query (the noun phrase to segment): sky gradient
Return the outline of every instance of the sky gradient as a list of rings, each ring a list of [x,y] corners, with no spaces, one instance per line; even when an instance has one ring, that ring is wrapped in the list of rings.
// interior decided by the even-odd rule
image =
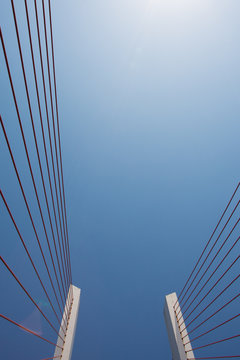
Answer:
[[[164,296],[174,291],[179,293],[239,180],[239,153],[240,67],[239,23],[240,3],[236,0],[143,0],[99,1],[59,0],[52,3],[56,69],[65,183],[73,279],[74,284],[82,289],[78,324],[72,360],[171,359],[163,315]],[[0,111],[10,135],[34,213],[37,209],[31,196],[32,190],[20,140],[18,136],[17,119],[12,99],[1,48],[0,53]],[[34,287],[35,280],[23,258],[18,240],[4,208],[0,203],[1,252],[32,289],[43,309],[49,310],[39,287]],[[39,359],[51,355],[52,348],[2,322],[0,329],[4,342],[4,359]],[[36,247],[30,240],[31,232],[17,184],[1,131],[0,136],[1,187],[8,198],[36,259],[40,263]],[[2,312],[27,324],[32,324],[47,336],[50,331],[30,306],[24,303],[24,296],[1,267],[2,290],[1,303]],[[15,53],[16,43],[9,0],[1,0],[0,23],[5,37],[22,112],[26,113],[26,100],[21,93],[22,79],[19,75],[19,59]],[[16,3],[24,44],[27,39],[23,0]],[[28,119],[24,119],[31,147],[32,141]],[[29,64],[28,71],[31,90],[34,85]],[[29,51],[27,47],[25,58],[27,63]],[[29,353],[25,355],[27,345]]]

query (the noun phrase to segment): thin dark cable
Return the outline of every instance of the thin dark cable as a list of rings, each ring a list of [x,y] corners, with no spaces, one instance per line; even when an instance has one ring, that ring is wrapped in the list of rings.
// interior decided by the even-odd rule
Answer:
[[[57,203],[58,214],[60,230],[61,236],[62,246],[63,248],[63,237],[61,225],[60,214],[60,210],[58,197],[57,186],[55,171],[55,167],[53,155],[53,150],[51,136],[50,124],[48,112],[48,104],[47,100],[46,87],[43,62],[42,50],[40,33],[39,26],[38,13],[36,0],[34,0],[35,10],[35,16],[37,28],[38,43],[39,49],[40,58],[41,70],[43,84],[44,96],[46,112],[47,123],[49,142],[50,147],[51,159],[52,164],[54,181],[55,191]],[[62,248],[60,246],[60,254],[63,270],[64,268],[64,277],[65,281],[68,285],[69,286],[66,276],[66,269],[63,264]]]
[[[34,0],[35,8],[35,15],[37,28],[38,42],[40,58],[41,68],[42,77],[44,94],[45,105],[47,118],[47,122],[49,141],[51,153],[51,158],[53,171],[55,190],[56,198],[57,202],[58,216],[61,235],[61,237],[63,252],[64,254],[63,236],[61,222],[60,209],[58,196],[57,185],[56,177],[55,173],[56,173],[53,154],[53,149],[51,137],[51,134],[48,110],[48,106],[46,90],[46,85],[44,71],[43,61],[42,50],[40,32],[39,28],[38,13],[36,0]],[[67,278],[67,274],[66,267],[64,268],[63,266],[64,270],[64,276],[67,287],[68,288],[69,286]],[[62,258],[62,250],[60,246],[61,260]],[[62,267],[63,265],[63,259],[62,261]],[[64,262],[65,266],[67,265]]]
[[[53,105],[52,86],[51,81],[50,64],[49,60],[48,43],[47,33],[46,24],[46,20],[45,9],[44,0],[42,0],[42,7],[43,13],[44,27],[45,41],[46,49],[47,61],[48,77],[50,94],[51,110],[52,114],[53,128],[54,139],[55,151],[55,156],[57,167],[57,175],[58,180],[59,192],[60,203],[61,207],[62,221],[64,236],[64,243],[65,245],[64,254],[66,265],[68,265],[66,255],[67,257],[66,248],[66,240],[65,227],[63,211],[62,196],[61,186],[60,181],[60,176],[58,158],[58,151],[56,139],[55,119]],[[70,271],[67,271],[68,275],[70,282],[69,272]]]
[[[14,273],[4,259],[0,255],[0,259],[4,265],[14,278],[17,282],[28,297],[36,307],[38,310],[42,315],[54,331],[61,339],[64,343],[64,340],[59,333],[55,328],[50,321],[43,312],[32,297],[26,289],[21,282]]]
[[[50,0],[48,1],[49,9],[50,30],[51,38],[52,62],[53,68],[54,87],[55,97],[55,102],[57,119],[58,139],[59,150],[60,160],[61,180],[62,180],[63,202],[64,206],[65,224],[66,228],[67,248],[67,252],[68,266],[70,278],[70,283],[72,283],[72,276],[71,265],[70,252],[69,241],[68,230],[67,215],[66,208],[65,191],[64,186],[63,167],[62,160],[61,145],[60,132],[59,119],[58,104],[57,95],[56,78],[55,63],[54,50],[53,39],[52,22],[51,9],[51,5]],[[73,298],[73,294],[72,289],[70,286],[71,293],[71,297]]]
[[[230,237],[234,230],[238,224],[240,220],[240,216],[224,241],[207,267],[199,280],[192,291],[188,298],[192,295],[193,292],[199,284],[202,279],[205,275],[224,246]],[[188,306],[182,313],[182,314],[178,320],[180,320],[186,312],[205,286],[221,265],[223,262],[228,256],[234,247],[238,242],[240,238],[240,235],[217,266],[211,275],[194,298]],[[195,306],[194,310],[196,308]],[[192,310],[191,314],[193,312]]]
[[[22,194],[31,222],[37,241],[43,260],[52,286],[58,305],[61,314],[62,311],[56,293],[47,264],[42,248],[36,229],[31,213],[29,206],[22,184],[16,165],[11,148],[9,142],[5,129],[1,116],[0,117],[0,121],[4,135],[7,145],[15,171]],[[0,38],[1,36],[1,30],[0,32]]]
[[[46,296],[53,311],[61,327],[65,334],[65,331],[61,325],[60,319],[59,318],[54,308],[47,291],[36,268],[31,256],[29,252],[21,234],[16,223],[12,214],[5,198],[1,190],[0,189],[0,194],[3,201],[10,217],[17,232],[23,246],[31,263],[36,274],[38,278]],[[1,115],[0,118],[1,120]]]
[[[240,202],[240,199],[237,204],[234,208],[232,212],[224,226],[214,243],[207,255],[207,256],[199,269],[193,280],[187,290],[188,291],[190,288],[193,282],[194,281],[201,270],[203,266],[208,258],[208,257],[217,243],[219,239],[226,227],[230,220],[237,208]],[[187,301],[186,299],[184,303],[181,307],[181,311],[183,308],[186,304],[189,298],[193,292],[193,290],[189,296],[188,295]],[[235,228],[237,224],[240,220],[240,217],[232,230],[232,232]],[[182,299],[182,301],[186,294],[187,293],[187,291]]]
[[[51,285],[59,307],[60,313],[62,313],[62,310],[58,300],[58,298],[49,270],[42,248],[36,229],[26,197],[24,192],[18,172],[16,165],[7,136],[2,119],[0,116],[0,121],[8,148],[17,177],[28,212],[31,221],[36,237],[41,254],[46,268]],[[41,207],[39,199],[35,181],[32,169],[25,137],[23,129],[20,115],[17,102],[14,88],[8,61],[6,51],[2,34],[1,27],[0,30],[0,37],[4,54],[6,64],[9,78],[17,115],[20,128],[23,142],[30,172],[32,181],[34,188],[38,204]]]
[[[36,73],[36,69],[34,55],[33,51],[32,40],[30,24],[28,11],[27,0],[25,0],[25,7],[27,20],[29,39],[31,51],[32,62],[34,74],[36,92],[37,94],[38,106],[40,118],[41,128],[44,147],[45,156],[47,168],[51,196],[54,214],[55,223],[57,234],[59,248],[60,246],[60,241],[58,229],[54,199],[53,194],[51,178],[50,173],[48,157],[47,152],[46,143],[43,124],[41,107],[40,102],[40,98],[39,94],[37,78]],[[53,230],[52,225],[51,226],[53,236],[54,246],[56,254],[59,272],[63,289],[64,289],[63,282],[62,274],[57,250],[55,238]]]
[[[222,220],[236,193],[240,185],[240,182],[239,182],[225,209],[212,234],[207,243],[198,260],[193,270],[187,280],[183,288],[180,293],[179,298],[178,296],[178,301],[183,301],[181,300],[180,300],[184,290],[186,287],[191,278],[199,263],[207,248],[218,227]],[[174,308],[177,302],[176,300],[176,303],[174,304]],[[178,306],[177,308],[174,310],[177,310]],[[180,304],[179,302],[178,307]]]
[[[44,192],[47,209],[49,218],[49,220],[52,231],[53,238],[54,238],[54,234],[53,229],[48,200],[46,190],[41,161],[39,151],[35,128],[32,111],[29,93],[26,76],[25,68],[22,53],[21,43],[20,40],[18,28],[16,16],[14,4],[14,0],[11,0],[12,9],[13,13],[15,27],[17,38],[19,52],[20,56],[21,64],[24,80],[26,93],[27,97],[28,105],[31,121],[34,138],[34,141],[36,150],[41,177]],[[43,226],[51,259],[56,279],[60,296],[62,301],[64,307],[64,303],[57,274],[55,265],[49,240],[43,215],[40,203],[40,201],[38,201],[38,205]],[[66,290],[63,291],[63,295],[64,297],[64,293]],[[38,199],[37,193],[36,195],[37,199]]]
[[[223,322],[219,324],[205,332],[187,342],[187,343],[184,344],[184,346],[188,344],[209,333],[226,324],[232,321],[240,316],[240,313],[238,313],[238,314]]]
[[[64,184],[63,169],[62,161],[61,146],[60,128],[59,123],[58,103],[57,96],[56,77],[55,64],[54,51],[53,38],[52,23],[51,8],[51,4],[50,0],[48,1],[49,7],[50,28],[51,40],[52,57],[53,67],[54,87],[55,93],[55,102],[56,106],[57,122],[58,134],[59,152],[60,156],[61,174],[63,193],[64,209],[65,217],[65,221],[68,245],[68,250],[69,266],[71,281],[72,283],[71,263],[70,255],[69,242],[68,234],[67,217],[66,209],[65,194]]]
[[[240,236],[239,236],[231,247],[220,262],[215,268],[215,269],[210,276],[203,285],[199,291],[189,305],[187,309],[185,309],[184,314],[183,312],[181,316],[178,320],[182,319],[181,318],[191,305],[201,292],[203,289],[207,284],[218,269],[238,242],[240,238]],[[239,258],[239,256],[238,256],[235,261],[231,264],[221,277],[215,283],[207,293],[197,304],[194,308],[188,315],[185,319],[186,320],[195,310],[198,306],[206,297],[218,283],[229,270]],[[240,221],[240,218],[239,219]]]
[[[66,277],[68,280],[68,286],[70,289],[71,280],[69,271],[66,242],[66,236],[64,224],[64,220],[62,202],[62,197],[60,181],[59,170],[58,159],[56,139],[55,128],[54,112],[53,107],[53,99],[52,94],[51,79],[49,61],[48,43],[47,38],[46,22],[45,11],[44,1],[42,1],[42,8],[44,24],[45,43],[46,47],[47,65],[48,72],[49,88],[50,93],[51,109],[54,135],[55,153],[57,167],[57,171],[59,188],[59,193],[60,201],[63,226],[61,226],[60,213],[60,207],[58,203],[58,209],[59,221],[61,233],[62,245],[65,261]],[[58,202],[58,195],[55,173],[55,168],[54,164],[52,147],[52,143],[50,142],[53,167],[54,174],[55,188],[56,193],[57,201]],[[44,87],[44,91],[46,94],[45,87],[45,83],[44,72],[41,58],[41,64],[43,76]],[[39,48],[41,57],[42,59],[41,45],[39,33],[39,29],[38,32]],[[35,1],[35,8],[36,18],[38,17],[37,14],[36,0]],[[49,122],[48,118],[49,138],[51,139]],[[45,102],[47,105],[46,97],[45,95]],[[49,15],[51,16],[51,9]],[[51,24],[51,18],[50,19],[50,26]],[[63,232],[61,231],[63,227]],[[61,152],[61,147],[60,150]],[[63,235],[64,232],[64,237]]]
[[[202,346],[197,347],[190,350],[185,351],[186,353],[192,351],[206,347],[220,343],[234,339],[240,337],[240,334],[233,336],[220,340],[210,343],[206,344]]]
[[[212,314],[201,322],[201,323],[197,325],[197,326],[187,333],[187,335],[183,336],[183,339],[189,334],[193,332],[198,328],[205,323],[223,309],[240,296],[240,293],[239,293],[222,306]],[[222,293],[226,291],[240,276],[240,274],[234,279],[233,279],[231,283],[226,287],[210,302],[197,316],[197,317],[192,320],[181,332],[181,333],[194,321],[218,298],[222,295]]]
[[[23,326],[18,323],[7,317],[2,314],[0,314],[0,317],[15,325],[20,328],[33,335],[59,348],[62,349],[64,349],[58,345],[54,343],[49,340],[48,340],[31,330]]]

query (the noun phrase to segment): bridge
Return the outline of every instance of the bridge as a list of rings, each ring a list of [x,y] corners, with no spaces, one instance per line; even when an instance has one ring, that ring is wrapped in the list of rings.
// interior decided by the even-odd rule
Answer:
[[[18,124],[14,125],[15,136],[11,133],[12,121],[12,113],[0,117],[0,123],[11,170],[4,169],[9,183],[16,182],[10,189],[12,197],[21,197],[21,210],[14,207],[4,189],[0,189],[0,194],[5,213],[2,216],[15,231],[14,242],[18,241],[21,247],[18,258],[21,266],[28,269],[29,273],[33,275],[31,286],[21,280],[21,274],[1,254],[0,259],[2,264],[8,273],[17,283],[26,298],[43,318],[52,331],[51,337],[47,338],[41,335],[41,331],[35,331],[24,324],[19,323],[14,317],[7,314],[0,313],[1,319],[52,346],[53,350],[48,350],[50,355],[46,359],[70,359],[71,355],[79,305],[80,290],[72,285],[72,276],[67,217],[62,156],[57,91],[51,9],[51,1],[34,2],[34,6],[29,10],[28,0],[24,1],[27,29],[28,43],[30,51],[26,60],[26,50],[25,37],[21,33],[22,29],[19,25],[21,19],[17,12],[15,3],[11,0],[12,14],[15,29],[16,47],[19,58],[20,71],[24,80],[21,89],[18,87],[15,70],[9,58],[9,45],[8,34],[4,35],[0,27],[0,34],[1,46],[6,74],[8,78],[11,99]],[[46,310],[36,298],[35,289],[38,285],[46,301]],[[23,149],[22,158],[17,155],[16,147],[21,144]],[[31,67],[34,83],[30,83],[28,77],[28,67]],[[24,232],[27,223],[30,223],[31,235]],[[22,97],[26,97],[26,109],[22,109]],[[19,211],[23,213],[23,218],[19,222]],[[15,298],[14,309],[19,304]],[[24,158],[26,162],[26,167],[21,164]],[[39,252],[36,256],[35,247]],[[9,236],[8,241],[14,240]],[[29,176],[29,182],[25,179]],[[29,244],[29,236],[32,238]]]
[[[80,292],[73,284],[72,276],[63,165],[55,63],[51,0],[33,1],[30,5],[24,0],[24,10],[20,8],[18,3],[11,0],[12,20],[14,27],[14,34],[0,29],[1,51],[1,67],[2,77],[6,91],[2,98],[9,103],[9,111],[0,114],[1,134],[4,150],[8,157],[2,176],[7,180],[9,187],[0,189],[2,231],[9,234],[7,241],[12,241],[14,250],[10,253],[0,254],[0,260],[10,282],[15,281],[19,290],[3,289],[7,300],[12,302],[13,314],[0,313],[2,324],[6,323],[6,335],[22,336],[28,334],[42,342],[42,349],[47,355],[41,359],[70,359],[73,344],[72,340],[76,326]],[[239,184],[238,184],[186,282],[180,294],[172,293],[167,295],[164,313],[173,356],[173,360],[240,358],[239,351],[239,268]],[[49,337],[43,336],[41,328],[35,329],[31,328],[32,319],[37,316],[42,316]],[[23,314],[30,305],[33,310],[32,317],[24,322],[18,320],[18,304],[26,303],[21,310]],[[175,270],[185,265],[180,258]],[[23,272],[29,276],[23,278]],[[22,204],[20,208],[15,203]]]

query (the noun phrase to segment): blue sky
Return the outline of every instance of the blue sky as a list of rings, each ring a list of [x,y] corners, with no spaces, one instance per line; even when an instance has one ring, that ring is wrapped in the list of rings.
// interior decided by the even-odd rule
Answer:
[[[52,4],[58,96],[73,278],[74,284],[82,289],[79,319],[72,359],[166,359],[171,357],[163,317],[164,295],[174,291],[179,292],[239,180],[239,98],[240,70],[239,21],[240,3],[236,0],[143,0],[101,1],[58,0]],[[1,253],[30,288],[44,310],[50,311],[30,269],[10,221],[1,202]],[[1,112],[11,139],[36,219],[38,215],[21,142],[3,57],[1,49],[0,54],[0,74]],[[30,239],[33,235],[1,132],[0,137],[1,187],[6,195],[39,266],[41,266],[36,246]],[[14,282],[1,267],[2,312],[22,322],[29,322],[46,336],[55,337],[34,311]],[[26,130],[30,147],[32,138],[27,107],[16,48],[10,1],[2,0],[0,19]],[[0,329],[5,344],[4,355],[6,359],[20,358],[31,359],[51,355],[52,348],[2,322]],[[23,43],[27,44],[26,21],[24,15],[24,2],[16,2]],[[28,70],[30,89],[34,89],[28,44],[24,57],[29,65]],[[25,355],[27,345],[30,354]],[[37,159],[32,151],[33,162]]]

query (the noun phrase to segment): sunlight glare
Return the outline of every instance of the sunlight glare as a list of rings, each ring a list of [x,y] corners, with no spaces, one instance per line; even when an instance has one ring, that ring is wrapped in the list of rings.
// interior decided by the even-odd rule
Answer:
[[[205,0],[199,1],[201,0],[194,0],[196,1],[190,0],[147,0],[146,5],[146,15],[151,17],[155,15],[157,13],[161,12],[162,15],[171,16],[175,15],[178,16],[188,15],[192,12],[196,11],[206,3],[206,1]]]

